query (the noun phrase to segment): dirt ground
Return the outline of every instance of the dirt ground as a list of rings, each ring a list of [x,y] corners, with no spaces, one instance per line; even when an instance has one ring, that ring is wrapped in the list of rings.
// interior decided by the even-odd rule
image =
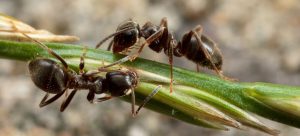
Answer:
[[[181,39],[182,34],[200,24],[204,27],[204,32],[217,42],[223,54],[224,60],[223,68],[225,75],[238,79],[242,82],[268,82],[299,86],[300,82],[300,0],[256,0],[248,1],[228,0],[224,1],[210,0],[167,0],[163,1],[155,0],[129,0],[125,1],[117,0],[92,0],[88,1],[84,0],[0,0],[0,12],[17,18],[37,28],[42,28],[58,34],[70,34],[82,38],[78,43],[94,47],[100,39],[113,32],[120,23],[129,18],[134,19],[142,25],[148,20],[158,25],[162,17],[167,17],[170,29],[176,34],[176,38]],[[4,60],[0,60],[0,135],[28,135],[35,136],[40,135],[49,136],[53,135],[66,136],[76,135],[84,136],[97,135],[160,136],[181,136],[185,135],[194,136],[241,135],[250,136],[266,134],[253,130],[242,131],[234,129],[226,132],[202,128],[184,123],[144,109],[137,118],[130,118],[130,105],[117,99],[94,105],[89,104],[86,100],[86,92],[80,92],[72,103],[63,114],[58,111],[59,101],[45,108],[39,109],[38,104],[45,93],[34,86],[29,77],[26,63]],[[265,123],[281,131],[284,136],[300,135],[300,130],[295,128],[260,118]],[[153,56],[154,52],[146,49],[142,55],[146,59],[148,55],[154,60],[167,63],[167,58],[162,54]],[[195,65],[183,58],[175,58],[175,65],[195,70]],[[206,69],[202,71],[212,73]]]

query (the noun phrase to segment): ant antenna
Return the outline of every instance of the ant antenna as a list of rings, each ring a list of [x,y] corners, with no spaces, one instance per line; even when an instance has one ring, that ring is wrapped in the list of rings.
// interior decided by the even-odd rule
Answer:
[[[15,30],[15,31],[20,33],[26,37],[39,45],[39,46],[47,51],[48,51],[48,53],[52,55],[59,60],[60,60],[60,61],[64,66],[64,67],[67,71],[68,67],[68,65],[62,57],[49,48],[44,44],[37,40],[32,38],[28,35],[21,31],[18,31],[18,29],[13,21],[9,21],[12,23],[13,27]]]
[[[141,108],[145,106],[146,102],[147,104],[151,98],[157,93],[158,93],[159,89],[163,86],[162,85],[158,85],[152,92],[152,93],[147,96],[144,100],[142,104],[139,106],[134,115],[137,115],[141,109]]]
[[[134,29],[134,27],[127,27],[129,28],[125,28],[114,33],[113,33],[106,37],[101,41],[97,44],[95,48],[97,49],[98,48],[106,41],[111,38],[119,34],[124,32],[125,31],[132,29]]]

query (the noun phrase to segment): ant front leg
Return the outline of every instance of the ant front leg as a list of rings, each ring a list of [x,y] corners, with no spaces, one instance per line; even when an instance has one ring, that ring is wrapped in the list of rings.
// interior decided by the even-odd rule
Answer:
[[[168,36],[170,40],[168,44],[168,48],[167,51],[168,49],[168,54],[167,54],[169,58],[170,70],[170,93],[172,93],[173,87],[173,56],[174,48],[176,47],[177,43],[176,41],[171,34]]]
[[[162,44],[163,44],[168,48],[164,49],[168,52],[164,52],[167,53],[169,59],[170,69],[170,93],[172,93],[173,89],[173,56],[174,48],[176,47],[177,43],[172,34],[168,32],[168,25],[167,18],[165,17],[161,20],[160,27],[164,27],[165,28],[163,33],[161,37],[161,40]]]
[[[138,52],[132,55],[130,55],[130,61],[132,61],[136,59],[140,54],[142,51],[144,47],[149,45],[156,40],[160,38],[161,38],[165,31],[167,31],[167,30],[163,25],[159,30],[146,39],[145,40],[145,41],[141,46],[138,51]],[[162,25],[164,22],[163,20],[163,22]]]
[[[165,17],[161,20],[159,30],[146,39],[145,40],[145,41],[139,49],[137,53],[134,55],[133,56],[131,59],[133,59],[130,61],[132,61],[137,57],[139,56],[142,51],[144,47],[149,45],[153,42],[158,39],[167,40],[165,41],[169,40],[167,38],[168,33],[167,18]]]

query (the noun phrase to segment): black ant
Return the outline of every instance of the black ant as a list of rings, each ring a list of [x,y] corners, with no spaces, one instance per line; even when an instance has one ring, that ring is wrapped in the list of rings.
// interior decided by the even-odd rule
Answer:
[[[199,71],[199,66],[206,67],[215,71],[221,78],[226,79],[230,79],[224,76],[222,72],[222,55],[219,49],[215,43],[210,39],[206,36],[202,34],[203,30],[200,24],[193,29],[183,35],[182,40],[178,42],[174,39],[174,35],[168,30],[167,19],[163,18],[159,26],[155,25],[150,22],[146,22],[142,28],[140,28],[139,24],[131,20],[126,21],[118,26],[116,32],[108,36],[101,41],[96,45],[96,48],[99,48],[104,42],[113,37],[113,40],[109,43],[108,50],[112,47],[113,53],[126,53],[135,46],[140,38],[144,38],[145,42],[139,48],[138,52],[132,55],[130,55],[114,63],[117,64],[122,63],[129,60],[131,61],[138,57],[142,50],[145,46],[149,46],[152,50],[158,53],[164,50],[164,53],[169,57],[170,69],[170,92],[172,92],[173,76],[173,55],[177,57],[181,57],[183,56],[197,64],[197,71]]]
[[[136,72],[128,70],[116,70],[100,69],[96,72],[84,72],[84,57],[86,53],[86,47],[83,54],[80,59],[79,70],[79,75],[73,70],[69,68],[67,62],[59,55],[42,43],[32,38],[24,33],[20,32],[26,37],[39,45],[46,50],[53,56],[57,59],[62,63],[63,67],[62,67],[54,61],[50,59],[36,59],[29,62],[29,70],[32,80],[36,86],[43,90],[46,94],[40,103],[39,107],[43,107],[53,102],[59,98],[64,94],[66,96],[62,104],[61,103],[60,111],[63,112],[69,104],[77,91],[83,89],[87,89],[89,92],[87,96],[87,100],[91,103],[100,102],[108,100],[115,97],[119,97],[131,94],[132,106],[132,116],[137,115],[139,111],[158,91],[161,86],[159,86],[155,89],[146,97],[144,101],[135,112],[135,97],[134,88],[137,86],[139,78]],[[98,99],[94,97],[99,94],[104,94],[106,95]],[[107,72],[104,78],[103,76],[96,75],[101,72]],[[48,99],[49,94],[55,94],[54,96]],[[68,89],[73,89],[69,95],[68,93]]]

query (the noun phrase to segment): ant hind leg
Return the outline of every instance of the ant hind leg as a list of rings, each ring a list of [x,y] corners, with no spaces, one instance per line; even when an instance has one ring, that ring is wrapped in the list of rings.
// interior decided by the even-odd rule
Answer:
[[[222,73],[216,66],[212,61],[211,55],[209,53],[205,48],[203,43],[201,39],[202,34],[203,32],[203,28],[199,25],[197,26],[191,31],[192,33],[192,35],[194,35],[196,39],[199,44],[197,45],[200,45],[201,50],[203,51],[205,56],[210,62],[211,63],[214,70],[221,78],[224,78],[225,77]]]
[[[201,39],[203,31],[203,28],[199,25],[197,26],[191,31],[192,33],[192,35],[194,35],[196,39],[199,44],[201,49],[204,53],[205,56],[210,62],[211,63],[214,70],[218,75],[219,76],[223,79],[231,81],[236,81],[236,79],[232,79],[225,76],[222,71],[218,69],[216,65],[212,62],[212,60],[211,56],[207,50],[207,48],[206,50],[203,43],[202,45],[203,41]],[[214,49],[215,47],[218,51],[219,50],[218,48],[213,41],[210,40],[211,43],[214,44]],[[208,39],[207,36],[206,38]]]
[[[60,111],[63,112],[69,104],[76,93],[78,91],[76,89],[72,90],[72,91],[67,97],[66,99],[65,97],[65,99],[61,105]]]
[[[41,101],[39,105],[41,107],[43,107],[53,102],[59,98],[64,94],[65,90],[62,92],[54,95],[54,96],[47,100],[47,99],[49,95],[49,93],[47,93]]]

